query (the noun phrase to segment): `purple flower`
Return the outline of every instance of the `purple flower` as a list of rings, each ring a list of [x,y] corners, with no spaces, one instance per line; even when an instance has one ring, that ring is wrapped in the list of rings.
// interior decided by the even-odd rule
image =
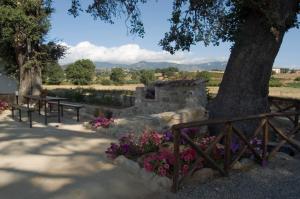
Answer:
[[[120,147],[121,151],[125,154],[127,154],[129,151],[129,145],[127,144],[122,144]]]
[[[234,141],[231,145],[231,151],[234,153],[236,153],[238,150],[240,146],[239,143],[235,142]]]
[[[163,140],[167,142],[173,141],[173,133],[170,131],[166,131],[163,136]]]

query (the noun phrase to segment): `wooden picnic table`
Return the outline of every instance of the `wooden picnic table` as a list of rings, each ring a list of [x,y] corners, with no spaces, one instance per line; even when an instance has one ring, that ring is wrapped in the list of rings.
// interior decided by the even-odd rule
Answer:
[[[27,95],[23,97],[27,100],[27,106],[29,109],[29,105],[31,100],[36,101],[38,101],[38,109],[40,116],[41,114],[41,106],[44,105],[44,109],[45,125],[49,124],[48,123],[47,118],[47,103],[50,102],[57,102],[58,106],[58,120],[59,124],[61,122],[60,111],[60,102],[64,100],[67,100],[67,98],[58,97],[46,96],[45,97],[34,95]]]

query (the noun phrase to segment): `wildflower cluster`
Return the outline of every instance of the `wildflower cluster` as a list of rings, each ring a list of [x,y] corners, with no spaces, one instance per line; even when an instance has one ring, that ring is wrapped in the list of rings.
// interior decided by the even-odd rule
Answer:
[[[149,172],[153,172],[161,176],[163,176],[172,177],[174,169],[173,168],[175,159],[173,153],[169,150],[162,150],[162,151],[152,154],[148,155],[144,160],[144,166],[145,170]]]
[[[161,145],[162,143],[162,138],[163,136],[159,133],[155,131],[144,131],[140,137],[139,142],[140,145],[143,152],[144,153],[146,153],[158,151],[160,143]]]
[[[106,153],[108,158],[113,159],[121,155],[123,155],[126,157],[131,159],[136,157],[140,155],[141,154],[141,150],[135,137],[133,134],[129,134],[129,135],[121,137],[119,140],[119,144],[113,143],[111,143],[111,146],[104,152]]]
[[[138,157],[142,157],[142,165],[146,171],[153,172],[161,176],[172,177],[174,170],[174,163],[175,159],[172,148],[166,148],[161,146],[173,140],[172,132],[168,131],[161,133],[154,131],[145,131],[139,136],[135,136],[131,134],[121,137],[118,144],[114,143],[107,149],[106,153],[109,158],[113,159],[120,155],[123,155],[128,158],[133,159],[137,159]],[[196,169],[200,169],[204,167],[205,163],[204,159],[197,160],[199,159],[195,150],[190,147],[185,145],[181,145],[180,156],[180,164],[181,166],[180,171],[181,175],[187,175],[192,168],[196,161],[197,161],[197,167]],[[206,150],[211,143],[215,141],[216,137],[212,136],[199,139],[197,143],[201,149]],[[214,147],[211,152],[213,154],[213,158],[217,159],[221,157],[221,151],[218,147]],[[196,129],[184,129],[185,133],[194,138],[197,131]],[[183,139],[181,144],[184,144]]]
[[[103,127],[104,128],[109,128],[109,127],[114,121],[114,119],[113,118],[109,119],[108,119],[104,117],[97,117],[97,118],[91,121],[90,124],[91,124],[93,128]]]

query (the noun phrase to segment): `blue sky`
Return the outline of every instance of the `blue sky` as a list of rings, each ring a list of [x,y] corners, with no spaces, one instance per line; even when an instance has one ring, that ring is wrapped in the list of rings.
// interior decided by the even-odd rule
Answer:
[[[210,60],[225,60],[229,57],[231,43],[224,43],[219,46],[213,46],[205,47],[201,42],[191,48],[191,52],[178,52],[174,57],[165,52],[162,52],[161,48],[158,44],[159,40],[163,37],[164,33],[168,31],[169,23],[167,20],[170,16],[172,1],[151,1],[141,7],[142,11],[142,17],[145,27],[146,33],[144,39],[137,36],[128,35],[124,19],[125,18],[117,19],[115,24],[111,25],[98,20],[96,21],[88,14],[82,13],[79,17],[75,18],[67,14],[70,4],[70,0],[54,0],[55,13],[51,17],[52,28],[47,38],[49,40],[59,40],[64,43],[69,47],[69,51],[65,59],[60,61],[63,63],[68,63],[80,58],[89,58],[95,61],[106,61],[120,63],[131,63],[143,60],[152,61],[171,61],[179,63],[198,63]],[[299,51],[300,51],[300,29],[293,29],[288,32],[285,37],[279,53],[275,62],[275,66],[300,67]],[[92,0],[85,0],[84,3],[87,4]]]

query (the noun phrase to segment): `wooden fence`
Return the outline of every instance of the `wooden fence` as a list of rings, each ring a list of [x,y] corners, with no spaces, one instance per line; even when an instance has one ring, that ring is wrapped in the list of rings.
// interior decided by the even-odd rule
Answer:
[[[273,112],[264,114],[256,115],[240,118],[236,118],[224,120],[210,120],[195,122],[183,123],[172,126],[172,131],[174,135],[174,153],[175,159],[172,191],[176,192],[185,178],[191,176],[196,171],[200,161],[204,160],[210,167],[220,172],[221,175],[228,176],[229,171],[234,165],[238,161],[242,158],[246,151],[250,151],[255,158],[255,161],[260,164],[265,165],[268,160],[273,157],[280,148],[286,144],[288,144],[300,152],[300,145],[297,141],[293,139],[299,131],[300,127],[298,121],[300,112],[299,111],[299,100],[278,98],[270,98],[270,104],[275,105],[276,110],[273,109]],[[208,146],[206,150],[201,149],[190,137],[181,130],[185,128],[189,128],[205,126],[209,126],[210,125],[221,125],[224,127],[222,132],[216,136],[216,139]],[[184,139],[187,144],[197,152],[197,159],[192,168],[187,175],[182,175],[180,171],[181,166],[180,163],[180,147],[181,139]],[[246,137],[243,131],[236,124],[245,121],[259,121],[256,129],[252,132],[250,137]],[[212,156],[212,151],[220,141],[224,146],[223,164],[220,164],[215,161]],[[285,118],[292,121],[292,128],[283,128],[276,126],[274,119]],[[262,142],[261,152],[257,151],[251,142],[254,139],[259,137]],[[233,142],[237,142],[241,143],[240,148],[234,155],[231,150]],[[268,150],[271,137],[276,139],[276,145],[272,147],[272,150]],[[292,109],[289,113],[285,111]]]

